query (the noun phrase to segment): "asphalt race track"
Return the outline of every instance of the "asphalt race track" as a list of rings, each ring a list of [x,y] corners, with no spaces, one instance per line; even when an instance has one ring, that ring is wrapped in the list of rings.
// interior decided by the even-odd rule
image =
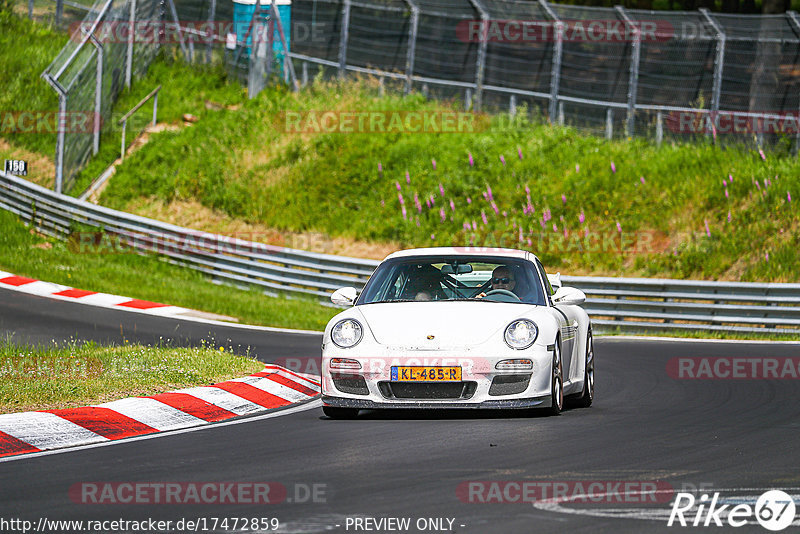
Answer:
[[[767,489],[781,488],[795,495],[800,494],[800,383],[796,380],[678,380],[667,375],[667,362],[674,357],[715,356],[756,358],[800,356],[799,345],[614,339],[596,339],[596,402],[592,408],[566,410],[559,418],[513,412],[365,412],[355,421],[328,421],[317,406],[276,417],[241,419],[236,424],[212,425],[193,431],[0,463],[0,514],[4,518],[63,520],[203,520],[208,532],[217,518],[217,532],[252,531],[233,527],[232,518],[278,518],[280,532],[464,532],[475,533],[731,531],[768,532],[756,523],[741,527],[666,527],[674,491],[701,489],[697,494],[718,491],[730,502],[751,502]],[[13,340],[38,343],[70,338],[119,343],[123,338],[148,344],[167,337],[182,345],[212,338],[240,348],[250,346],[261,360],[274,361],[286,357],[319,357],[318,336],[255,331],[205,325],[90,307],[0,290],[0,334],[14,333]],[[274,504],[88,504],[69,489],[90,482],[139,483],[274,482],[286,487],[286,496]],[[636,492],[596,502],[480,502],[476,500],[524,501],[513,488],[599,483],[613,489],[626,480],[635,488],[661,487],[658,502],[649,502]],[[410,518],[410,529],[376,528],[377,519]],[[419,523],[428,518],[444,518],[454,521]],[[798,519],[784,532],[797,531]],[[169,531],[184,532],[194,529],[170,527]],[[218,521],[231,518],[224,529]]]

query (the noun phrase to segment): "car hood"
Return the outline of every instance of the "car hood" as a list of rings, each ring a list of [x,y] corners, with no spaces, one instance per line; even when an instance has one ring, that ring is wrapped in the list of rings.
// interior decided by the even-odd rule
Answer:
[[[477,345],[485,342],[493,336],[502,335],[502,331],[512,320],[522,317],[528,317],[538,306],[516,303],[465,301],[432,301],[430,302],[402,302],[361,305],[356,307],[361,314],[377,342],[385,346],[401,348],[412,348],[416,350],[436,350]]]

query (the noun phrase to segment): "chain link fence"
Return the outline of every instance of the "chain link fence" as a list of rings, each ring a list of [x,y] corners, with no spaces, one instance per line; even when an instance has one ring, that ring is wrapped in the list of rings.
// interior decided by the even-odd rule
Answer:
[[[515,112],[523,105],[555,122],[570,124],[610,138],[618,136],[649,136],[660,142],[667,136],[678,139],[711,138],[716,142],[754,142],[759,145],[769,141],[786,140],[796,151],[800,138],[800,20],[795,12],[778,15],[737,15],[713,14],[705,10],[693,12],[652,11],[567,5],[536,0],[293,0],[292,24],[320,28],[313,40],[291,40],[291,55],[299,72],[323,70],[341,76],[348,72],[364,72],[403,82],[404,91],[418,90],[431,97],[463,99],[467,109]]]
[[[401,91],[420,91],[428,97],[463,101],[465,109],[517,113],[520,109],[609,138],[644,135],[660,142],[666,138],[756,144],[783,142],[796,152],[800,143],[800,17],[792,11],[781,15],[725,15],[701,10],[694,12],[651,11],[556,4],[538,0],[292,0],[290,16],[282,15],[274,0],[255,0],[253,10],[237,17],[233,0],[98,0],[87,9],[83,23],[72,25],[72,38],[43,75],[58,94],[64,118],[83,127],[60,128],[56,153],[56,190],[67,190],[87,158],[97,151],[101,129],[113,126],[110,115],[117,94],[148,66],[164,43],[176,47],[188,62],[224,61],[255,97],[272,76],[298,86],[318,75],[343,77],[349,73],[371,74]],[[115,31],[147,23],[145,33]],[[86,121],[101,127],[86,128]],[[69,0],[35,0],[64,3]]]

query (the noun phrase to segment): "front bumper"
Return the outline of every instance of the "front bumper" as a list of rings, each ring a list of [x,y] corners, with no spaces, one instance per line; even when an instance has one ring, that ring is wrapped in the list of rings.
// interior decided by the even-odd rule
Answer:
[[[522,398],[499,400],[492,400],[480,402],[456,401],[433,401],[419,400],[399,402],[378,402],[363,398],[347,398],[322,395],[322,401],[324,406],[364,409],[429,409],[433,408],[444,409],[516,409],[543,408],[551,406],[551,395],[529,398]]]

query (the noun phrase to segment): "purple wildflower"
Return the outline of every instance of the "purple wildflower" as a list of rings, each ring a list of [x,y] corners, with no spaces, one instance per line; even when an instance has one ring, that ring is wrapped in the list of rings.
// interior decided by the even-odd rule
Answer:
[[[613,161],[611,161],[610,166],[613,173],[616,173],[616,167]]]
[[[520,147],[518,147],[518,156],[521,161],[523,158],[523,156],[522,151]]]
[[[553,227],[553,232],[557,232],[558,230],[558,226],[554,223],[553,222],[552,229]]]
[[[453,211],[455,210],[455,205],[453,200],[451,198],[449,202],[449,204],[452,212]]]
[[[438,185],[441,197],[442,195],[443,197],[445,193],[443,185],[440,182]]]
[[[732,219],[730,210],[727,215],[727,221],[730,223]]]
[[[729,193],[727,187],[725,190],[725,197],[728,198],[729,198]]]
[[[399,183],[396,181],[395,180],[395,184],[397,191],[401,191],[401,187]]]
[[[432,162],[432,166],[433,170],[436,170],[437,164],[435,159],[432,159],[431,162]]]
[[[467,204],[471,204],[472,202],[471,197],[467,197]]]
[[[622,232],[622,228],[620,223],[617,220],[616,225],[616,226],[618,233],[620,233]]]
[[[645,178],[642,176],[640,176],[640,180],[641,184],[645,185]]]
[[[402,215],[405,221],[406,218],[407,220],[407,213],[406,208],[403,204],[401,207]]]
[[[728,176],[730,182],[734,181],[733,180],[732,174],[729,174],[729,178]]]
[[[431,234],[430,238],[431,240],[435,240],[435,234]]]
[[[382,163],[380,161],[378,164],[378,172],[382,177],[383,171]]]
[[[398,193],[399,204],[404,205],[404,199],[401,193]]]
[[[561,197],[562,201],[562,205],[565,205],[567,201],[566,195],[562,193]]]
[[[787,191],[787,196],[788,202],[792,203],[792,200],[790,192]]]
[[[499,155],[501,156],[499,157],[502,164],[504,167],[506,164],[506,163],[505,159],[503,155]]]
[[[583,211],[581,211],[581,213],[579,215],[579,221],[582,225],[584,223],[585,219],[585,215]]]
[[[488,224],[488,220],[484,210],[482,210],[481,213],[481,217],[484,225]]]
[[[581,165],[577,164],[575,166],[575,172],[578,173],[580,172],[580,166]]]
[[[766,157],[765,154],[762,149],[758,149],[760,150],[758,151],[760,156],[763,161],[766,161]]]
[[[472,223],[472,228],[473,230],[477,230],[477,225],[475,220],[473,220]]]
[[[765,258],[766,262],[769,262],[769,253],[767,250],[765,253]]]
[[[494,211],[496,215],[499,214],[499,210],[495,202],[492,199],[491,204],[491,206]]]
[[[487,183],[487,190],[488,200],[493,201],[493,196],[491,188]]]
[[[472,155],[471,152],[468,152],[468,159],[470,167],[474,166],[474,160]]]
[[[446,219],[446,215],[444,207],[440,208],[439,212],[441,220],[441,222],[444,222]]]
[[[724,178],[723,180],[723,186],[726,187],[727,187],[727,182]]]
[[[707,237],[711,237],[711,234],[707,218],[705,221],[704,219],[705,228],[707,236]]]
[[[527,183],[525,186],[526,195],[530,195],[530,189]]]
[[[406,171],[405,174],[407,184],[410,184],[410,175],[408,171]]]

